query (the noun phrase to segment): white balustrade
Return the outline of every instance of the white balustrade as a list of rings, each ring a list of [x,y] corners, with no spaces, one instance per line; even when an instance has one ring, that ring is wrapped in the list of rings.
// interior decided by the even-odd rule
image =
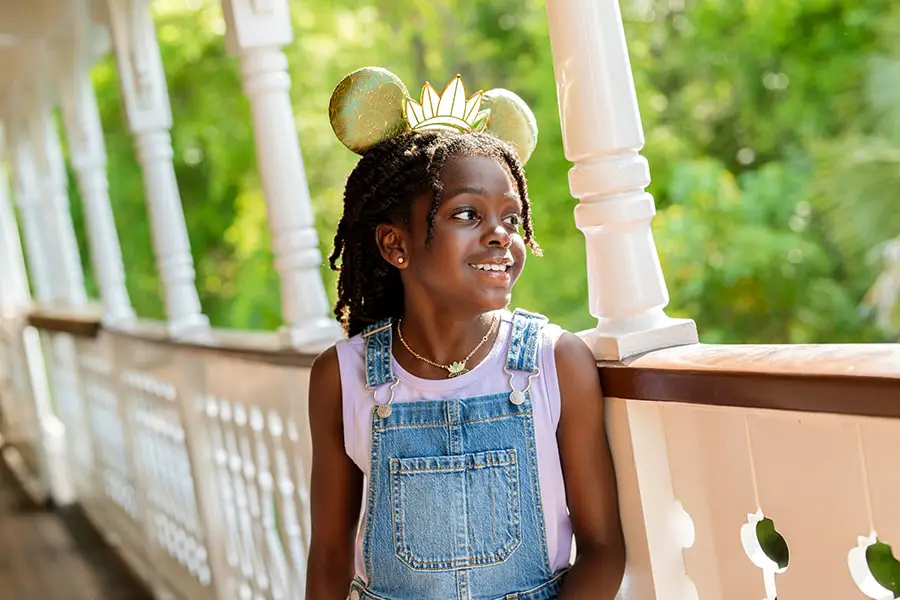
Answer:
[[[43,458],[41,439],[41,423],[30,377],[24,334],[24,312],[30,304],[30,296],[21,244],[15,216],[8,192],[6,170],[0,161],[0,271],[3,275],[0,284],[0,391],[0,455],[15,472],[35,500],[42,502],[49,496],[46,462]],[[4,158],[5,145],[4,132],[0,128],[0,159]]]
[[[660,407],[653,404],[607,398],[607,431],[616,468],[621,520],[627,547],[626,584],[616,600],[641,600],[654,597],[659,600],[697,600],[689,594],[692,585],[686,573],[679,536],[674,535],[670,520],[678,511],[677,497],[673,493],[672,480]]]
[[[38,407],[48,398],[46,386],[35,388],[31,378],[32,374],[28,344],[34,348],[36,340],[32,334],[26,341],[24,315],[11,316],[0,317],[0,355],[4,361],[6,372],[0,390],[0,409],[2,416],[0,455],[15,474],[33,500],[41,504],[51,497],[48,463],[42,441],[43,436],[41,416]]]
[[[55,79],[59,83],[62,112],[70,151],[70,159],[76,172],[83,204],[92,261],[104,306],[103,321],[108,324],[132,321],[135,315],[125,284],[125,276],[120,246],[110,203],[106,170],[106,154],[99,114],[89,69],[108,45],[106,30],[92,19],[86,0],[72,0],[76,5],[73,10],[74,18],[69,39],[62,46],[65,51],[54,61]]]
[[[126,431],[118,390],[119,373],[112,341],[107,335],[96,339],[78,339],[79,368],[86,408],[92,432],[93,467],[95,484],[99,487],[94,493],[80,498],[88,513],[115,544],[124,548],[127,552],[141,554],[146,545],[142,528],[135,471],[131,463],[131,441]],[[144,566],[140,571],[145,571],[149,568]]]
[[[2,285],[0,285],[0,315],[7,312],[11,313],[26,307],[30,302],[30,295],[23,253],[15,216],[9,192],[9,183],[7,171],[2,161],[5,157],[6,147],[3,125],[0,121],[0,271],[3,275]]]
[[[173,155],[170,131],[172,124],[171,109],[157,40],[148,0],[108,0],[109,20],[113,36],[121,88],[130,129],[135,139],[136,151],[142,170],[156,262],[163,284],[167,322],[171,333],[176,336],[189,335],[208,329],[208,319],[202,312],[195,284],[195,273],[187,229],[172,161]]]
[[[36,59],[42,68],[28,75],[25,83],[31,87],[31,93],[24,96],[30,103],[19,102],[18,109],[25,125],[17,142],[30,145],[24,149],[24,169],[35,171],[23,173],[23,182],[36,177],[37,196],[30,198],[29,204],[38,208],[31,216],[39,221],[26,228],[26,237],[40,236],[28,248],[41,246],[40,259],[34,266],[39,270],[49,267],[50,294],[53,301],[70,309],[85,307],[87,300],[81,262],[69,205],[67,177],[61,144],[53,113],[54,103],[53,90],[47,76],[52,59],[46,43],[36,46]],[[32,369],[32,378],[46,378],[43,360],[49,363],[50,383],[60,421],[49,398],[43,401],[36,395],[42,430],[44,452],[54,500],[59,504],[70,504],[75,498],[75,486],[85,488],[91,484],[81,479],[86,464],[90,462],[87,423],[82,405],[74,343],[71,336],[58,334],[53,336],[43,336],[43,351],[38,347],[29,352],[29,360],[42,363]]]
[[[203,481],[211,500],[209,507],[221,521],[229,524],[224,542],[231,586],[240,594],[254,594],[266,598],[302,598],[305,587],[305,571],[310,530],[308,520],[309,511],[308,476],[311,456],[306,417],[309,368],[279,366],[232,358],[218,358],[213,361],[205,361],[205,402],[197,407],[197,432],[202,435],[208,448],[209,471],[218,474]]]
[[[696,327],[692,320],[670,318],[663,312],[669,298],[650,227],[656,208],[652,197],[644,191],[650,182],[648,162],[638,153],[645,144],[618,0],[547,0],[547,10],[565,154],[575,164],[568,175],[572,194],[580,201],[574,212],[577,227],[585,234],[587,246],[588,294],[591,314],[599,320],[596,328],[581,334],[599,359],[615,360],[655,349],[698,342]]]
[[[89,516],[162,597],[213,599],[302,599],[309,538],[309,468],[311,453],[307,418],[309,357],[270,351],[279,346],[273,334],[261,355],[258,340],[241,352],[167,342],[163,323],[148,331],[143,323],[139,329],[101,332],[98,338],[78,341],[79,370],[91,423],[93,465],[84,467],[96,489],[82,493]],[[883,573],[873,573],[865,552],[876,541],[888,543],[900,539],[896,510],[900,500],[893,459],[900,451],[900,419],[837,414],[704,405],[701,391],[687,404],[609,397],[607,417],[620,494],[620,510],[628,548],[627,577],[618,600],[756,600],[780,597],[858,597],[886,600]],[[858,376],[880,377],[883,389],[900,389],[880,368],[896,363],[900,350],[882,346],[838,349],[801,349],[817,362],[830,351],[858,357]],[[750,351],[739,364],[763,386],[779,392],[774,371],[803,372],[802,352],[790,353],[755,372]],[[671,371],[674,378],[691,364],[689,355],[675,352],[636,367]],[[718,377],[713,369],[692,378]],[[711,401],[724,401],[711,386]],[[774,529],[761,540],[758,529]],[[697,346],[700,355],[717,350]],[[776,348],[757,354],[771,357]]]
[[[798,347],[699,347],[675,349],[631,363],[644,394],[671,402],[607,398],[607,424],[617,472],[622,519],[628,550],[628,579],[620,600],[666,600],[701,599],[773,600],[786,597],[835,598],[865,597],[890,600],[900,593],[896,578],[900,563],[894,563],[892,576],[888,548],[872,544],[896,544],[900,531],[897,516],[900,494],[893,457],[900,451],[900,415],[891,402],[900,392],[900,348],[889,345]],[[617,366],[605,371],[620,383],[629,377],[616,377]],[[846,405],[835,389],[848,391]],[[781,407],[779,411],[751,406]]]
[[[96,489],[79,491],[84,507],[94,524],[159,595],[173,594],[177,598],[225,598],[303,599],[309,531],[308,471],[311,455],[306,412],[309,368],[260,362],[151,340],[143,323],[138,330],[103,332],[95,339],[77,340],[79,375],[90,426],[92,464],[78,466]],[[270,349],[279,345],[272,335]]]
[[[276,269],[280,277],[285,340],[289,346],[306,351],[322,350],[342,336],[342,331],[332,316],[320,272],[322,260],[307,181],[297,135],[293,109],[289,93],[291,82],[287,69],[288,63],[282,48],[294,40],[287,0],[276,0],[264,3],[253,0],[222,0],[227,26],[229,49],[240,56],[244,92],[250,102],[256,139],[257,161],[265,194]]]
[[[54,413],[64,427],[64,431],[60,432],[58,464],[56,468],[64,472],[60,475],[74,487],[67,502],[71,502],[94,486],[92,469],[93,459],[91,441],[92,437],[86,408],[83,401],[83,392],[79,376],[77,352],[74,337],[63,332],[44,336],[43,353],[48,366],[54,401]]]
[[[5,172],[0,164],[0,271],[3,275],[0,309],[6,358],[11,366],[3,406],[5,435],[10,446],[4,451],[4,457],[17,473],[35,500],[42,502],[51,497],[60,505],[73,502],[75,492],[66,463],[67,452],[65,430],[53,411],[39,332],[26,326],[25,313],[30,306],[30,296],[21,245],[13,211],[8,199]],[[46,236],[41,228],[40,213],[45,212],[40,202],[32,157],[22,137],[11,136],[14,144],[23,143],[16,150],[18,181],[17,192],[23,192],[22,210],[32,267],[38,277],[36,283],[41,299],[67,298],[77,303],[84,299],[84,287],[65,293],[65,283],[77,285],[80,281],[80,264],[77,259],[77,248],[66,260],[48,253],[47,237],[64,234],[67,223],[71,235],[70,242],[74,244],[74,233],[68,213],[52,221],[60,228]],[[71,377],[65,378],[64,373],[72,374],[71,369],[52,370],[63,377],[61,392],[65,399],[77,394],[77,386]],[[65,262],[68,276],[56,281],[51,281],[45,260],[59,264]],[[58,251],[66,247],[63,239],[57,239],[54,248]],[[71,272],[76,264],[78,268],[78,274]],[[76,455],[85,458],[83,452]]]
[[[900,490],[889,457],[900,451],[900,420],[822,414],[672,405],[661,407],[675,496],[682,502],[696,529],[696,542],[683,553],[687,571],[700,598],[773,599],[777,597],[843,598],[862,597],[848,567],[848,556],[860,538],[874,537],[863,542],[863,549],[877,538],[889,544],[900,538],[897,513]],[[785,541],[789,554],[782,554],[756,542],[757,524],[763,516],[770,519]],[[869,590],[877,589],[867,568],[861,577]],[[664,591],[657,598],[684,598]],[[786,559],[786,566],[773,559]]]
[[[31,146],[19,122],[16,127],[9,127],[9,152],[14,173],[14,198],[21,215],[28,268],[28,276],[32,284],[36,300],[44,304],[52,302],[54,295],[54,282],[58,281],[55,276],[52,254],[46,246],[46,236],[42,235],[40,198],[41,192],[38,186],[38,174]]]
[[[33,403],[23,401],[23,390],[30,390],[30,385],[23,385],[23,373],[28,372],[22,367],[21,346],[19,335],[21,313],[30,302],[23,256],[16,222],[8,192],[6,170],[0,162],[0,272],[3,276],[0,292],[0,453],[5,445],[15,448],[27,439],[32,444],[38,440],[38,423]],[[0,158],[4,149],[3,131],[0,126]]]
[[[81,307],[87,304],[81,261],[71,216],[66,170],[59,136],[53,114],[54,105],[49,84],[43,71],[49,66],[50,59],[41,45],[39,65],[44,68],[32,75],[33,93],[29,96],[33,106],[24,107],[23,115],[26,120],[39,175],[39,200],[41,229],[53,266],[53,278],[54,300],[61,305],[69,307]]]
[[[115,342],[119,350],[132,352],[125,364],[125,371],[120,374],[122,395],[129,418],[132,449],[138,480],[138,490],[143,498],[145,533],[150,544],[151,557],[161,581],[173,588],[181,597],[192,598],[212,597],[211,585],[212,581],[205,541],[199,520],[186,441],[186,433],[182,425],[179,392],[174,384],[178,381],[177,366],[166,360],[161,360],[157,349],[136,347],[128,340],[120,339]]]

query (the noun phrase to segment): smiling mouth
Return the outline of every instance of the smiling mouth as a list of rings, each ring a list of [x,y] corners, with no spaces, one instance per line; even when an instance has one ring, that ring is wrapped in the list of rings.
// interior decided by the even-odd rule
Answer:
[[[493,263],[489,264],[485,263],[486,264],[470,264],[469,266],[476,270],[483,271],[489,273],[508,273],[513,265],[509,264],[497,264]]]

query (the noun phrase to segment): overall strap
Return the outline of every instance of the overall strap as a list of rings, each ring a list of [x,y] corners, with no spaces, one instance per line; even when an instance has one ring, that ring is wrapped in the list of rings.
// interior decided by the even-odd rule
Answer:
[[[509,348],[506,361],[506,368],[511,371],[521,371],[533,373],[537,372],[537,358],[541,328],[548,322],[547,317],[520,309],[513,311]]]
[[[362,335],[366,342],[365,355],[366,384],[368,389],[373,390],[377,387],[396,380],[392,365],[392,319],[388,318],[372,325],[363,330]]]

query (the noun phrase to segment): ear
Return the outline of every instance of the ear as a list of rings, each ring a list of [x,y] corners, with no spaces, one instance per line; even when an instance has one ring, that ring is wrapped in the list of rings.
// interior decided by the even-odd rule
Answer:
[[[388,263],[401,270],[406,268],[409,263],[408,242],[406,233],[401,227],[391,224],[379,224],[376,228],[375,234],[376,238],[376,243],[382,256]]]

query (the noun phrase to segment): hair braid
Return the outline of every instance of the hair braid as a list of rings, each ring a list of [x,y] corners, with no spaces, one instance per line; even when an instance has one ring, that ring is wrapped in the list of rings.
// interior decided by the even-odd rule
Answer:
[[[385,141],[369,150],[361,159],[347,179],[343,202],[343,214],[338,224],[334,241],[334,249],[329,258],[331,268],[340,272],[334,313],[349,336],[357,334],[367,326],[388,317],[401,317],[404,307],[404,296],[399,271],[382,258],[377,246],[375,231],[378,225],[398,220],[408,225],[412,200],[419,193],[430,189],[433,196],[427,221],[428,243],[434,236],[434,218],[441,204],[443,191],[440,176],[447,159],[458,156],[483,156],[496,159],[508,169],[514,180],[522,203],[524,240],[537,256],[542,252],[534,238],[525,174],[521,162],[512,147],[492,135],[481,133],[459,133],[443,131],[408,132]]]

